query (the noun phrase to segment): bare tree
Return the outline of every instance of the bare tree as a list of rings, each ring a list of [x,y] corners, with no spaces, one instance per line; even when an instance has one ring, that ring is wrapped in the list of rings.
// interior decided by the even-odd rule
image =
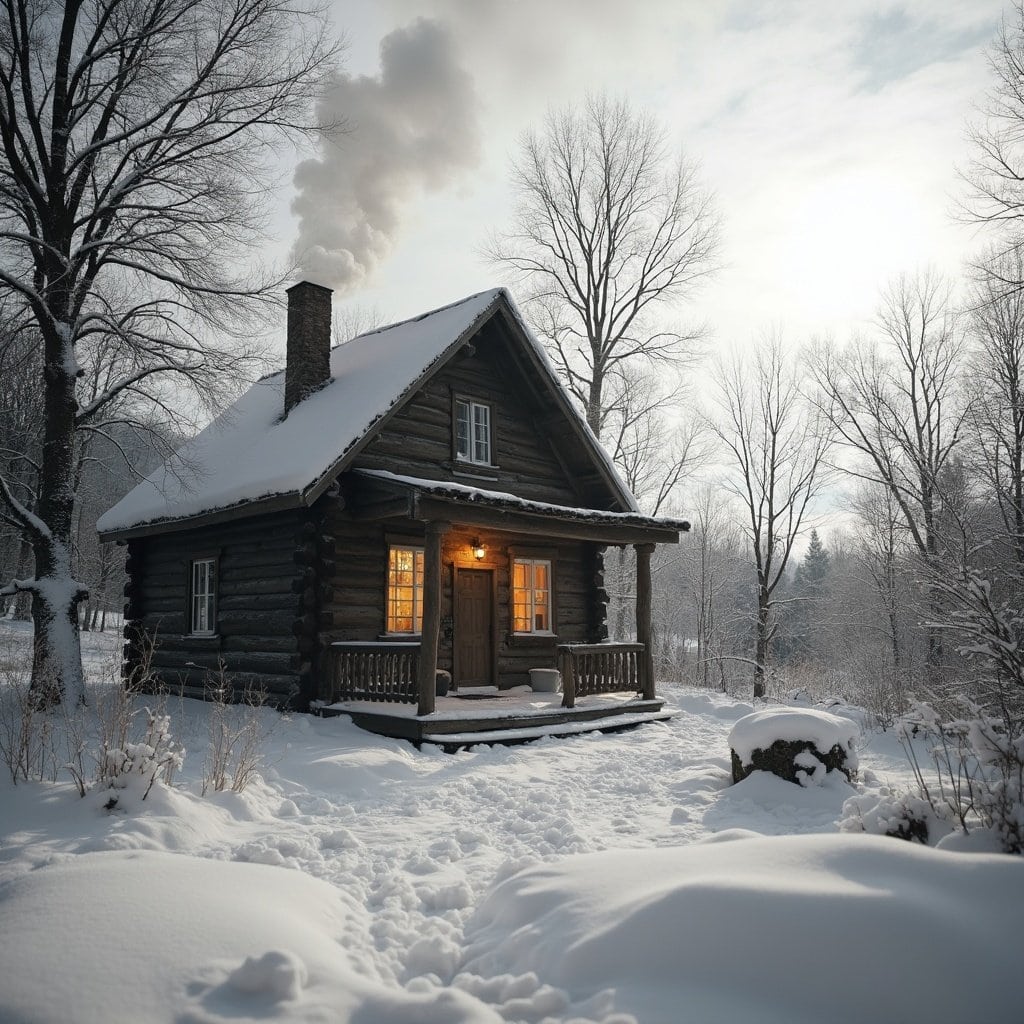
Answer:
[[[968,133],[974,156],[960,174],[969,191],[960,206],[965,219],[975,222],[986,223],[1017,236],[1024,213],[1024,94],[1024,4],[1018,1],[1010,11],[1009,21],[1004,20],[987,57],[994,82],[975,122],[969,126]],[[1024,284],[1019,267],[1011,263],[992,267],[993,280],[1013,288]]]
[[[969,423],[972,437],[971,460],[998,512],[1006,540],[1016,566],[1019,583],[1024,583],[1024,290],[1007,291],[1003,282],[1012,277],[1024,278],[1024,251],[1016,248],[1006,254],[992,253],[974,287],[970,325],[974,348],[972,355],[973,398]]]
[[[913,276],[902,276],[885,292],[877,320],[884,348],[861,343],[840,352],[829,346],[819,347],[811,356],[812,373],[818,388],[819,407],[829,417],[844,446],[863,457],[847,471],[885,486],[899,510],[919,555],[933,568],[942,550],[941,529],[944,496],[943,479],[954,467],[954,456],[963,438],[968,409],[962,386],[964,334],[953,304],[950,284],[932,271]],[[934,683],[941,659],[940,635],[933,630],[930,637],[929,670]]]
[[[732,597],[739,588],[749,589],[749,565],[744,567],[743,542],[731,513],[717,490],[705,484],[695,495],[693,533],[682,552],[681,575],[684,591],[693,607],[696,649],[694,678],[697,685],[716,687],[724,692],[728,689],[727,666],[740,649],[739,637],[744,631],[748,616],[739,614]]]
[[[860,562],[881,607],[887,645],[891,658],[891,670],[894,692],[901,693],[906,666],[905,641],[902,613],[906,595],[901,582],[901,561],[905,553],[907,531],[891,491],[883,485],[865,481],[853,501],[860,521],[858,532]]]
[[[755,628],[754,697],[765,695],[765,675],[776,625],[772,615],[778,589],[810,507],[826,483],[825,457],[834,439],[829,419],[802,398],[799,379],[785,356],[779,337],[765,338],[753,356],[734,354],[730,360],[720,360],[716,370],[721,415],[711,423],[728,456],[727,486],[739,500],[745,520],[745,532],[751,546],[756,577],[757,605]]]
[[[531,322],[545,338],[572,393],[580,400],[592,431],[601,438],[609,408],[605,393],[610,377],[623,363],[638,359],[677,359],[689,334],[654,327],[652,312],[657,306],[685,296],[715,269],[719,225],[708,193],[700,186],[695,167],[681,158],[670,158],[664,132],[650,115],[634,111],[627,102],[591,96],[581,108],[549,112],[542,132],[526,134],[511,173],[518,197],[513,230],[491,242],[487,255],[516,272],[528,285]]]
[[[33,684],[78,700],[83,690],[76,610],[86,593],[73,576],[71,558],[77,430],[102,429],[107,409],[125,396],[170,407],[169,380],[203,394],[237,371],[238,350],[211,340],[210,330],[224,337],[245,324],[269,282],[234,270],[235,261],[248,259],[263,237],[266,183],[276,141],[293,133],[314,131],[309,102],[334,60],[321,12],[304,12],[286,0],[71,0],[59,5],[39,0],[0,0],[0,293],[19,302],[40,336],[44,416],[41,469],[34,505],[22,500],[0,476],[0,501],[32,543],[36,577],[11,585],[31,592],[36,631]],[[77,384],[90,347],[116,352],[121,369],[105,391],[84,402]]]

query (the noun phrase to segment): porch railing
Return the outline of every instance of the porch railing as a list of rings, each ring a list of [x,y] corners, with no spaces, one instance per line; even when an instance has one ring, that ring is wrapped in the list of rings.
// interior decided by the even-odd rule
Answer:
[[[645,692],[643,643],[613,643],[609,644],[571,644],[558,646],[558,665],[562,681],[563,696],[562,707],[573,708],[577,697],[606,693],[635,691],[639,694]]]
[[[325,675],[330,689],[330,693],[321,693],[321,699],[329,703],[357,700],[416,704],[418,700],[418,672],[421,646],[419,642],[334,642],[329,647],[329,670]]]

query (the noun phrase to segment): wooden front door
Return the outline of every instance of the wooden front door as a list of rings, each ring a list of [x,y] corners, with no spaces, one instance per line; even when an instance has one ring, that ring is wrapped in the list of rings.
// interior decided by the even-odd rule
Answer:
[[[456,686],[481,686],[493,684],[493,633],[493,570],[469,569],[456,569],[454,621],[454,682]]]

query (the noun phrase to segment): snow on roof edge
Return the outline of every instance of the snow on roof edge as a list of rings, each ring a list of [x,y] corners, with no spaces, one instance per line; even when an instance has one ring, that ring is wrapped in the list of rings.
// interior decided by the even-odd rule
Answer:
[[[182,502],[179,497],[170,505],[170,515],[162,509],[158,515],[141,498],[143,507],[140,513],[126,513],[132,503],[147,488],[161,490],[159,481],[166,483],[168,466],[182,452],[201,444],[219,422],[235,413],[240,404],[258,394],[261,388],[269,392],[283,387],[285,368],[260,378],[234,404],[194,437],[185,442],[178,451],[100,517],[96,527],[102,537],[120,539],[139,533],[186,528],[212,517],[230,517],[240,509],[252,507],[255,515],[270,503],[276,508],[299,507],[316,499],[353,456],[386,416],[393,411],[491,315],[502,297],[509,298],[504,287],[484,290],[393,324],[377,328],[332,348],[332,365],[339,351],[360,340],[408,327],[434,316],[485,300],[468,322],[459,326],[459,330],[442,349],[420,364],[397,395],[393,394],[364,421],[356,433],[341,443],[329,460],[301,481],[255,493],[260,481],[248,482],[249,492],[236,500],[217,503]],[[292,412],[302,414],[307,402],[314,401],[351,370],[333,374],[324,387],[297,405]]]
[[[501,503],[521,509],[525,513],[545,514],[554,513],[565,515],[570,514],[579,519],[603,519],[623,525],[655,525],[687,532],[690,527],[689,521],[667,517],[649,516],[641,512],[618,512],[610,510],[561,505],[529,499],[507,492],[493,490],[446,480],[434,480],[395,473],[391,471],[358,468],[349,471],[356,475],[407,486],[442,495],[446,492],[465,498],[467,502],[486,501]]]
[[[248,484],[249,492],[232,501],[218,501],[212,494],[212,504],[192,501],[169,500],[167,513],[144,506],[135,515],[128,500],[148,484],[160,489],[156,478],[166,479],[167,461],[101,516],[96,527],[103,539],[120,539],[143,532],[180,529],[238,515],[240,510],[251,508],[254,515],[272,508],[295,508],[312,503],[346,467],[385,420],[502,306],[528,346],[564,413],[571,419],[582,441],[600,465],[611,488],[631,514],[643,515],[635,497],[622,479],[609,455],[591,430],[580,410],[567,394],[549,355],[525,322],[507,287],[487,289],[394,323],[375,328],[332,348],[332,356],[352,343],[406,328],[460,307],[486,300],[448,344],[434,354],[387,404],[376,411],[324,467],[300,482],[288,480],[288,486],[273,488],[273,473],[265,481],[270,487],[261,493],[257,492],[258,481]],[[239,401],[260,386],[273,390],[282,385],[286,367],[258,379]],[[213,423],[183,445],[179,452],[205,436]],[[334,384],[339,377],[332,375],[327,385]],[[238,405],[237,401],[226,413],[230,415]]]

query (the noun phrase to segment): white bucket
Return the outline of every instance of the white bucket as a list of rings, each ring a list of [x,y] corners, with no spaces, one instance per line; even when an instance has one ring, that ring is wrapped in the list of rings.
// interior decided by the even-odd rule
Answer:
[[[560,673],[557,669],[545,668],[534,668],[529,670],[531,690],[539,692],[558,692],[561,687]]]

